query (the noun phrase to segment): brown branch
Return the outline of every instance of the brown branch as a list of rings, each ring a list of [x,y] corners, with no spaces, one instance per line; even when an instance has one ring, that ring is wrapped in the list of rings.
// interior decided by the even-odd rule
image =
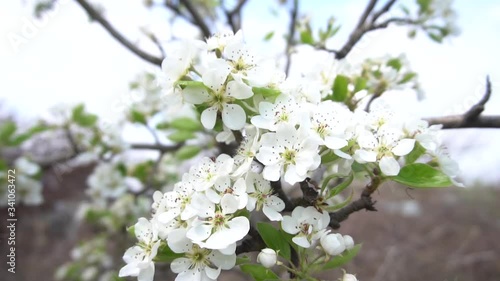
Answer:
[[[374,177],[370,183],[366,185],[358,200],[351,202],[350,204],[336,212],[330,213],[330,221],[329,226],[334,229],[340,228],[340,223],[348,218],[350,214],[364,209],[368,211],[377,211],[374,206],[376,202],[372,200],[371,196],[374,191],[378,188],[382,181],[379,177]]]
[[[288,76],[291,65],[291,49],[293,45],[293,41],[295,36],[296,30],[296,23],[298,14],[299,0],[294,0],[293,3],[292,9],[290,11],[290,19],[288,37],[287,39],[285,53],[286,51],[286,57],[285,72]]]
[[[236,33],[240,28],[241,30],[241,11],[244,6],[247,2],[247,0],[239,0],[236,6],[231,10],[225,10],[225,14],[227,19],[228,24],[230,25],[234,33]]]
[[[205,38],[209,38],[212,34],[206,23],[196,8],[191,2],[190,0],[180,0],[180,3],[184,5],[190,14],[195,24],[200,30]]]
[[[95,20],[103,26],[105,30],[109,32],[113,37],[125,47],[138,56],[143,59],[149,62],[158,66],[162,66],[161,65],[163,58],[157,57],[148,53],[147,53],[140,49],[131,42],[126,38],[119,32],[102,16],[100,12],[95,9],[91,4],[84,0],[76,0],[77,3],[88,13],[91,18]]]
[[[379,11],[374,13],[371,19],[371,22],[374,23],[375,23],[377,19],[385,13],[387,13],[395,3],[398,0],[390,0],[386,2],[386,3]]]
[[[461,115],[446,116],[442,117],[428,118],[424,119],[429,122],[429,125],[442,124],[444,129],[472,128],[500,128],[500,115],[489,116],[485,116],[481,115],[485,108],[486,103],[488,102],[491,96],[491,83],[488,76],[486,79],[486,88],[485,93],[478,103],[472,106],[468,111]]]
[[[236,255],[249,252],[258,251],[266,247],[265,243],[264,242],[256,229],[252,226],[251,225],[247,238],[244,239],[241,244],[236,247]]]
[[[133,143],[135,144],[131,144],[130,147],[131,149],[144,150],[157,150],[163,153],[170,152],[177,150],[184,144],[180,143],[173,146],[162,145],[154,144],[149,144],[137,143]]]

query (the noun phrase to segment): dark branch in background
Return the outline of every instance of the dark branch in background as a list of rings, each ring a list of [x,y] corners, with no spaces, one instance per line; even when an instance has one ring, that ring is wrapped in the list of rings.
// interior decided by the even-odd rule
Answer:
[[[248,237],[243,240],[241,244],[237,246],[236,251],[236,255],[243,253],[256,251],[260,251],[262,249],[266,247],[266,245],[257,231],[253,226],[251,226],[248,235]]]
[[[185,6],[188,11],[190,14],[195,24],[200,30],[205,38],[209,38],[212,34],[207,24],[194,5],[188,0],[180,0],[180,3]]]
[[[236,6],[231,10],[224,10],[228,24],[230,25],[234,33],[241,29],[241,12],[243,7],[247,2],[247,0],[239,0]]]
[[[152,144],[134,143],[130,145],[131,150],[132,149],[143,150],[157,150],[163,153],[175,151],[182,147],[182,143],[177,144],[174,146]]]
[[[491,83],[488,76],[486,79],[486,88],[485,93],[479,102],[470,108],[468,111],[461,115],[446,116],[442,117],[428,118],[424,119],[429,122],[429,125],[442,124],[444,129],[472,128],[500,128],[500,115],[492,116],[485,116],[481,115],[485,108],[486,103],[488,102],[491,96]]]
[[[285,51],[286,53],[286,58],[285,71],[286,75],[289,75],[289,69],[290,71],[292,50],[294,37],[295,37],[296,29],[297,18],[298,14],[299,0],[294,0],[293,5],[290,11],[290,18],[288,34]]]
[[[374,13],[371,19],[371,22],[374,23],[375,23],[378,18],[385,13],[388,12],[395,3],[398,0],[389,0],[379,11]]]
[[[140,49],[131,42],[126,38],[119,32],[102,16],[100,12],[95,9],[91,4],[84,0],[76,0],[77,3],[88,13],[91,18],[95,20],[103,26],[115,39],[132,52],[143,59],[153,64],[160,66],[162,62],[163,58],[157,57],[148,53],[147,53]]]
[[[362,37],[366,33],[369,28],[366,23],[367,19],[374,8],[378,0],[371,0],[368,4],[358,22],[355,28],[351,33],[348,40],[340,50],[341,51],[333,51],[337,59],[341,59],[345,57]]]

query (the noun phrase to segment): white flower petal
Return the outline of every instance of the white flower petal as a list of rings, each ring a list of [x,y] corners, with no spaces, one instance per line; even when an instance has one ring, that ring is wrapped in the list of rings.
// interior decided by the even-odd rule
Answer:
[[[182,93],[184,100],[190,103],[195,104],[201,104],[209,100],[210,96],[206,88],[200,87],[189,86],[182,90]]]
[[[234,104],[225,104],[223,109],[222,112],[222,119],[225,125],[230,129],[235,130],[239,130],[243,128],[246,122],[246,114],[242,107],[240,105]]]
[[[380,161],[379,165],[382,172],[384,174],[388,176],[397,176],[400,170],[400,166],[399,163],[394,159],[396,158],[384,156]]]
[[[226,90],[227,95],[233,97],[237,99],[245,99],[249,98],[253,96],[253,93],[252,88],[247,85],[241,81],[234,80],[227,83]]]
[[[217,113],[218,111],[216,107],[214,106],[211,107],[206,109],[202,112],[201,117],[201,122],[203,126],[207,129],[213,129],[215,125],[217,117]]]
[[[187,231],[186,236],[190,239],[197,242],[202,241],[206,239],[211,235],[212,229],[212,225],[200,224],[197,225],[192,227]]]
[[[189,269],[191,265],[191,261],[187,258],[176,258],[170,265],[170,269],[171,267],[172,272],[176,273],[180,273]]]
[[[402,156],[406,155],[412,151],[414,147],[415,143],[415,139],[401,139],[396,146],[392,148],[392,153],[393,153],[398,156]]]

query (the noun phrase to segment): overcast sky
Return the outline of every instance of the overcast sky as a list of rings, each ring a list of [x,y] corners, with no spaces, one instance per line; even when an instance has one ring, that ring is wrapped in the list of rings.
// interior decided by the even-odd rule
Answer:
[[[37,117],[53,105],[61,103],[73,104],[84,101],[92,111],[112,120],[117,113],[110,108],[126,95],[129,81],[142,71],[155,69],[125,49],[104,31],[100,25],[89,23],[88,16],[71,0],[64,1],[42,22],[33,19],[32,1],[0,1],[0,99],[4,104],[1,108],[10,110],[26,120]],[[413,93],[393,93],[387,99],[400,110],[422,116],[436,116],[461,113],[479,99],[484,91],[485,76],[489,73],[493,86],[493,95],[486,109],[485,114],[500,114],[500,93],[496,93],[496,89],[500,89],[500,62],[498,54],[500,47],[500,2],[484,0],[477,1],[461,0],[454,3],[459,15],[458,24],[462,31],[460,36],[448,40],[439,46],[421,34],[414,40],[406,39],[406,29],[396,27],[374,33],[367,38],[351,60],[356,61],[364,57],[406,53],[412,67],[419,75],[419,79],[426,96],[424,101],[418,103]],[[495,147],[500,141],[500,130],[454,130],[446,133],[452,157],[459,161],[466,182],[470,183],[477,179],[491,183],[500,181],[500,149]],[[150,15],[141,5],[141,1],[127,1],[128,8],[124,9],[123,0],[104,0],[107,17],[116,27],[147,51],[155,52],[154,46],[139,38],[138,26],[145,26],[159,32],[165,37],[173,31],[164,22],[166,15],[159,10]],[[307,4],[300,8],[318,24],[324,22],[333,14],[343,26],[335,43],[342,44],[357,21],[360,12],[366,4],[366,0],[344,1],[301,1]],[[279,31],[287,28],[287,18],[274,18],[267,7],[261,6],[264,1],[250,1],[245,11],[246,20],[243,26],[247,42],[262,50],[267,50],[279,42],[278,38],[266,45],[261,40],[265,33],[274,29]],[[192,30],[184,29],[175,36],[189,36]],[[17,46],[12,44],[12,37],[22,38],[22,43]]]

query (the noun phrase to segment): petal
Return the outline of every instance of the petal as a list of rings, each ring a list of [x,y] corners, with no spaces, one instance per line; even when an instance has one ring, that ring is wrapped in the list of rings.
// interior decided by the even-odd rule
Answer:
[[[406,155],[412,151],[414,147],[415,143],[415,139],[401,139],[396,146],[392,148],[392,153],[393,153],[398,156],[402,156]]]
[[[280,178],[280,174],[281,166],[279,165],[268,165],[270,166],[265,166],[262,174],[264,178],[265,179],[271,181],[278,181]]]
[[[176,258],[170,265],[170,269],[171,267],[172,272],[176,273],[180,273],[184,271],[188,270],[191,265],[191,261],[187,258]]]
[[[292,238],[292,241],[298,245],[304,248],[309,248],[311,245],[312,244],[308,241],[306,236],[296,236]]]
[[[239,202],[234,195],[230,194],[224,194],[221,200],[220,205],[221,205],[223,214],[231,214],[237,211],[238,210]]]
[[[343,147],[347,146],[348,143],[347,140],[346,140],[342,138],[331,136],[329,136],[325,138],[325,144],[328,148],[333,149],[339,149]]]
[[[221,252],[217,251],[213,251],[210,255],[209,260],[216,266],[221,268],[222,269],[227,270],[231,269],[235,266],[236,262],[236,256],[233,250],[233,254],[224,254]]]
[[[216,280],[220,274],[221,270],[220,268],[215,269],[208,266],[205,267],[205,272],[207,276],[211,279]]]
[[[242,107],[236,104],[225,104],[223,109],[222,112],[222,119],[224,124],[230,129],[235,130],[239,130],[243,128],[246,122],[246,114]]]
[[[138,268],[136,263],[130,263],[121,268],[119,272],[119,277],[132,276],[138,276],[140,272],[140,269]]]
[[[226,91],[227,95],[235,98],[240,100],[249,98],[253,96],[253,93],[252,88],[247,85],[241,81],[233,80],[228,83],[226,87]]]
[[[215,125],[217,117],[217,113],[218,111],[216,107],[214,106],[211,107],[206,109],[202,112],[201,117],[201,121],[203,126],[207,129],[213,129]]]
[[[210,96],[207,90],[208,89],[206,89],[202,87],[197,87],[189,86],[182,90],[182,93],[184,100],[190,103],[195,104],[201,104],[209,100]]]
[[[186,234],[187,237],[192,240],[197,242],[202,241],[206,239],[211,235],[212,229],[212,225],[200,224],[195,226],[194,226],[189,229]]]
[[[282,229],[286,232],[290,234],[295,234],[299,232],[299,230],[297,224],[297,220],[294,218],[290,216],[283,216],[283,219],[281,223]]]
[[[281,221],[283,218],[281,214],[276,210],[266,205],[264,205],[263,210],[263,212],[269,220],[274,221]]]
[[[154,263],[152,262],[150,262],[149,266],[146,268],[141,270],[138,276],[138,281],[153,281],[155,270]]]
[[[380,161],[379,165],[382,172],[386,175],[391,176],[397,176],[400,170],[400,166],[398,162],[397,162],[395,158],[391,157],[384,156]]]
[[[181,228],[177,229],[175,229],[170,232],[167,237],[167,242],[169,247],[173,252],[178,253],[184,253],[189,251],[192,247],[192,242],[186,236],[186,231],[188,230]]]

